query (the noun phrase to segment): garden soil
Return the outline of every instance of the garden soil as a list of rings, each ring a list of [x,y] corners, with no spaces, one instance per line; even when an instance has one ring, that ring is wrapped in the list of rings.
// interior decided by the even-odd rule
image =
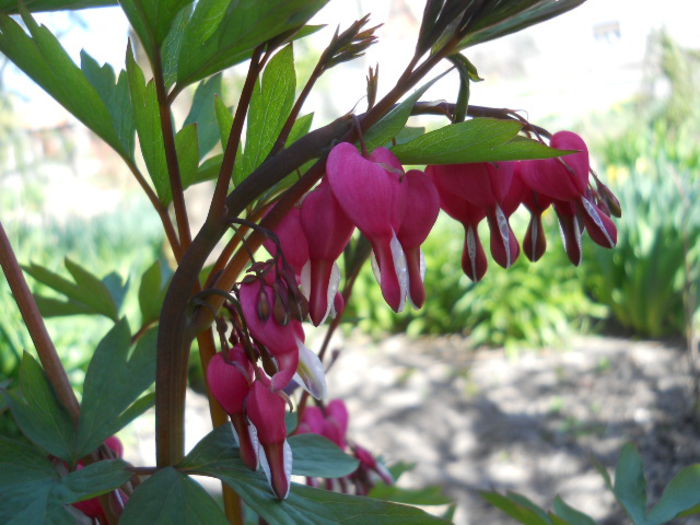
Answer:
[[[568,350],[527,352],[509,358],[503,351],[487,350],[470,351],[466,339],[455,337],[412,340],[399,335],[378,343],[354,339],[345,345],[330,373],[331,395],[346,399],[350,412],[350,438],[384,456],[388,463],[407,460],[417,466],[399,481],[407,486],[441,485],[458,504],[456,524],[511,524],[516,522],[482,501],[479,490],[518,491],[550,509],[556,495],[606,525],[629,523],[593,465],[598,461],[612,473],[622,446],[633,441],[639,448],[645,464],[650,502],[656,502],[667,482],[683,467],[700,461],[700,424],[692,416],[693,399],[690,369],[684,349],[656,342],[641,342],[611,338],[588,337],[572,340]],[[692,518],[673,523],[700,524],[700,519]]]

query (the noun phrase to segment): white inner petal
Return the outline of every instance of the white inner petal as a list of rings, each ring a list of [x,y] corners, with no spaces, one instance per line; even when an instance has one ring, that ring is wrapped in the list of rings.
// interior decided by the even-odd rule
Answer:
[[[311,277],[310,274],[310,261],[307,261],[302,268],[300,276],[300,289],[302,293],[307,300],[310,300]]]
[[[477,260],[477,245],[476,234],[475,229],[469,226],[466,232],[466,241],[467,249],[474,279],[478,278],[477,277],[476,258]]]
[[[286,498],[289,493],[291,486],[292,467],[293,459],[293,455],[292,450],[286,438],[283,445],[283,452],[284,464],[285,476],[287,480],[287,493],[282,497]]]
[[[407,293],[409,284],[409,280],[408,269],[405,254],[394,232],[391,240],[390,245],[393,260],[400,288],[401,299],[399,305],[398,312],[402,312],[405,306]]]
[[[299,384],[315,398],[321,400],[325,399],[327,395],[327,385],[324,367],[317,355],[302,342],[298,340],[297,344],[299,351],[299,363],[295,379]]]
[[[503,241],[506,255],[506,266],[510,268],[512,261],[510,246],[510,235],[508,221],[500,206],[496,206],[496,215],[499,233],[500,236]]]

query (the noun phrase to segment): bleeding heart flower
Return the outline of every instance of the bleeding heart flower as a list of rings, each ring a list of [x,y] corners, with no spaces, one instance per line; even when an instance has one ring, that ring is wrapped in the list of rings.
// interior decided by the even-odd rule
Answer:
[[[340,273],[335,262],[348,243],[354,229],[353,225],[336,200],[328,184],[322,183],[318,188],[307,195],[302,203],[300,217],[302,229],[308,242],[309,264],[308,290],[309,296],[309,311],[313,324],[317,326],[323,322],[329,314],[339,285]]]
[[[466,275],[471,279],[476,282],[482,279],[488,268],[488,262],[478,234],[478,225],[486,215],[486,210],[448,191],[442,184],[442,177],[436,175],[434,166],[428,166],[426,173],[431,177],[440,196],[441,208],[454,219],[462,223],[465,229],[465,239],[462,257],[462,268]]]
[[[271,305],[275,304],[275,288],[261,279],[252,279],[243,283],[240,287],[240,302],[247,326],[253,338],[266,347],[277,361],[279,370],[272,378],[272,387],[277,390],[285,388],[297,371],[299,360],[299,343],[304,341],[304,333],[301,323],[295,319],[290,319],[286,325],[280,324],[271,311]]]
[[[472,163],[453,165],[444,165],[430,166],[434,182],[438,178],[440,188],[476,206],[485,210],[490,229],[491,249],[492,256],[497,263],[505,268],[511,267],[519,255],[519,245],[511,228],[508,221],[508,215],[504,212],[503,207],[511,187],[515,166],[514,162],[501,162],[497,163]],[[513,203],[507,203],[510,209]]]
[[[257,431],[257,437],[263,452],[260,456],[261,465],[266,474],[271,487],[279,499],[285,499],[288,495],[291,484],[292,460],[292,452],[286,438],[287,433],[285,420],[286,408],[286,401],[279,392],[274,391],[261,376],[254,383],[246,400],[246,407],[247,415]]]
[[[258,464],[257,447],[254,434],[252,436],[245,414],[244,401],[249,392],[253,379],[253,367],[241,346],[237,345],[227,351],[218,353],[212,357],[207,368],[207,384],[212,394],[222,406],[231,418],[239,448],[241,458],[247,466],[253,470],[257,470]]]
[[[280,246],[286,260],[293,269],[297,276],[301,275],[302,269],[309,259],[309,249],[305,234],[301,222],[301,215],[300,208],[295,206],[284,217],[273,230],[279,240]],[[267,239],[264,243],[265,247],[273,257],[277,252],[277,245],[273,240]]]
[[[355,146],[349,143],[340,143],[333,148],[328,157],[326,166],[327,178],[334,195],[349,218],[370,241],[379,271],[380,284],[385,300],[397,312],[403,309],[407,292],[408,278],[405,255],[397,238],[405,207],[400,181],[403,171],[398,160],[390,151],[384,148],[378,148],[368,159],[362,156]]]
[[[430,177],[418,170],[411,170],[405,174],[401,187],[404,193],[404,199],[405,209],[397,235],[406,257],[409,281],[409,294],[414,305],[419,309],[425,301],[425,290],[423,284],[425,269],[424,259],[420,247],[427,237],[435,222],[439,213],[440,205],[440,197]]]

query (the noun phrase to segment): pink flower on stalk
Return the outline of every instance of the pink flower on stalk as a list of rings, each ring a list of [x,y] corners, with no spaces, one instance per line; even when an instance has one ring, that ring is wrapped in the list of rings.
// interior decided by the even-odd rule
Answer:
[[[275,302],[274,289],[261,279],[255,279],[243,283],[240,287],[240,298],[241,306],[249,331],[253,337],[267,348],[277,361],[279,371],[272,378],[272,386],[276,391],[285,388],[289,383],[297,370],[299,359],[299,343],[304,339],[304,333],[300,322],[293,319],[286,325],[279,324],[271,312],[272,306]],[[265,308],[265,304],[267,308],[267,318],[264,318]]]
[[[285,499],[288,495],[291,485],[292,459],[292,452],[286,438],[287,432],[285,420],[286,408],[286,400],[280,393],[272,390],[265,378],[261,377],[254,382],[246,401],[247,415],[257,431],[257,437],[264,454],[260,454],[260,461],[272,489],[279,499]]]
[[[378,148],[367,158],[363,157],[354,145],[347,143],[340,143],[333,148],[328,157],[326,165],[327,178],[333,192],[340,205],[350,219],[370,241],[379,271],[380,286],[385,299],[392,309],[398,312],[403,309],[408,287],[408,279],[405,255],[397,236],[404,213],[405,205],[399,181],[403,173],[400,163],[387,148]]]
[[[572,150],[577,151],[559,158],[527,161],[521,162],[521,173],[523,181],[533,190],[559,202],[555,207],[559,216],[564,234],[569,258],[577,265],[580,261],[580,232],[578,224],[580,218],[594,241],[604,247],[613,248],[617,241],[617,230],[611,219],[590,197],[588,186],[590,166],[587,146],[581,137],[570,131],[560,131],[552,136],[550,143],[552,147],[564,150]]]
[[[409,295],[414,305],[419,309],[425,301],[425,289],[423,283],[425,271],[425,262],[420,247],[427,237],[437,218],[440,208],[440,197],[430,177],[418,170],[411,170],[405,174],[401,187],[404,193],[405,211],[403,215],[399,229],[396,234],[405,254],[407,264],[409,283]]]
[[[521,200],[530,213],[530,218],[523,243],[523,250],[530,261],[535,262],[540,259],[546,250],[547,243],[542,222],[542,215],[552,202],[550,198],[541,193],[534,191],[527,185],[523,182],[521,170],[524,162],[519,162],[515,172],[514,181],[514,186],[519,185],[521,192]]]
[[[309,313],[314,325],[319,326],[329,314],[339,286],[340,272],[335,262],[349,241],[354,229],[353,224],[343,211],[327,183],[322,183],[305,197],[301,207],[300,222],[305,239],[308,243],[309,265],[308,284],[303,282],[302,286],[309,295]]]
[[[349,416],[345,403],[340,399],[334,399],[327,404],[324,411],[320,406],[307,406],[303,411],[297,433],[313,433],[321,435],[332,441],[339,447],[344,450],[347,445],[346,438]]]
[[[252,434],[245,413],[244,402],[253,381],[253,367],[246,355],[244,350],[239,344],[227,351],[217,353],[210,361],[207,368],[207,384],[212,394],[222,406],[231,418],[239,448],[241,459],[251,470],[256,470],[258,466],[257,445],[254,434]]]
[[[299,207],[295,206],[284,217],[273,230],[278,238],[283,255],[294,271],[298,278],[301,275],[302,269],[309,260],[309,248],[301,221],[301,211]],[[272,256],[277,255],[277,245],[272,239],[267,239],[263,244]]]
[[[511,162],[499,162],[497,163],[475,163],[452,165],[438,165],[430,167],[434,181],[439,178],[439,184],[444,190],[486,211],[486,216],[489,223],[491,252],[494,259],[497,263],[505,268],[509,268],[516,260],[519,254],[519,245],[509,224],[507,215],[502,208],[511,187],[515,163]]]
[[[239,291],[241,306],[248,328],[253,338],[266,347],[277,361],[278,371],[272,376],[271,386],[274,391],[284,389],[298,372],[305,388],[315,397],[320,399],[325,397],[326,386],[324,369],[317,356],[304,345],[305,336],[301,322],[295,319],[289,319],[286,325],[280,324],[271,310],[275,302],[275,289],[270,283],[258,278],[242,283]],[[273,281],[272,277],[266,277],[266,281]],[[274,270],[270,270],[269,275],[274,274]]]
[[[463,224],[465,231],[465,239],[462,257],[462,269],[468,277],[476,282],[482,279],[488,268],[488,262],[478,234],[478,225],[486,215],[486,209],[473,205],[468,201],[448,191],[442,184],[442,178],[435,175],[435,166],[428,166],[426,173],[431,177],[440,196],[441,208],[450,216]]]

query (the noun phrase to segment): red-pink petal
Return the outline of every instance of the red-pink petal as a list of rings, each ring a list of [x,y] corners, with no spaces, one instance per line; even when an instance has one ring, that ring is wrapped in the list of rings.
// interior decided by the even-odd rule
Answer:
[[[298,275],[300,273],[303,266],[309,258],[309,250],[305,235],[301,223],[301,217],[300,208],[295,206],[287,214],[278,224],[273,230],[279,240],[282,251],[287,261]],[[274,256],[277,251],[277,246],[271,239],[267,239],[264,243],[265,248]]]
[[[286,401],[281,395],[260,381],[255,381],[246,400],[246,412],[248,417],[255,426],[257,430],[257,437],[261,444],[265,445],[275,443],[282,443],[286,437],[286,426],[285,422],[286,406]]]
[[[340,142],[329,154],[326,166],[327,178],[334,195],[349,218],[367,237],[388,236],[392,233],[394,223],[397,222],[401,201],[398,176],[387,171],[382,165],[364,158],[353,144]]]
[[[472,281],[477,282],[481,280],[485,274],[488,268],[488,262],[481,242],[478,233],[476,226],[465,225],[465,240],[462,258],[462,267],[464,272]]]
[[[233,364],[227,363],[222,353],[218,353],[213,356],[208,365],[207,370],[207,383],[210,391],[228,414],[235,414],[243,412],[244,401],[250,389],[250,378],[245,376],[241,369]]]
[[[490,232],[490,243],[491,253],[495,261],[504,268],[509,268],[517,259],[519,255],[519,245],[506,216],[498,205],[494,210],[487,215]]]

